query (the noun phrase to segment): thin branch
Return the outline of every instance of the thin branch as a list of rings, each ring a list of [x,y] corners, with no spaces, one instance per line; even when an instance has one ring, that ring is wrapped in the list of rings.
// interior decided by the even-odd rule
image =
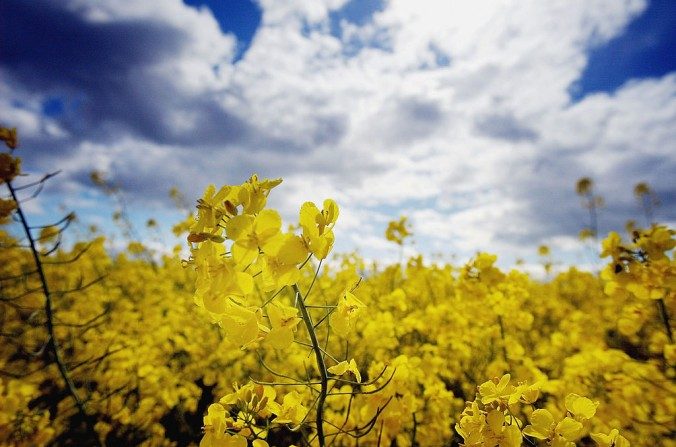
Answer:
[[[15,191],[19,191],[33,187],[43,183],[47,180],[59,174],[62,171],[54,171],[56,172],[49,173],[44,175],[40,180],[30,183],[23,185],[18,186],[14,188]]]
[[[78,260],[92,245],[91,241],[81,250],[74,256],[71,258],[67,260],[62,260],[54,261],[44,260],[42,264],[55,265],[69,264]]]
[[[85,404],[80,397],[61,356],[60,348],[55,336],[52,299],[37,247],[30,230],[27,219],[10,180],[6,184],[14,201],[17,205],[16,211],[21,221],[25,234],[28,239],[41,283],[43,292],[45,297],[45,311],[47,319],[47,329],[50,341],[51,350],[61,376],[66,385],[68,391],[77,405],[79,411],[86,422],[89,430],[95,439],[100,440],[87,413]]]

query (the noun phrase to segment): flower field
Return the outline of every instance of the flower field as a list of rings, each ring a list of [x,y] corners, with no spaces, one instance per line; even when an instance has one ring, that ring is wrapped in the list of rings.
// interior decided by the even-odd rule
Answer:
[[[73,217],[43,228],[30,226],[17,193],[29,182],[19,178],[20,160],[12,152],[0,154],[1,199],[0,260],[0,445],[5,446],[271,446],[617,446],[676,446],[676,347],[671,330],[676,309],[675,231],[657,224],[622,237],[613,231],[597,247],[606,265],[598,275],[573,268],[541,282],[523,272],[498,269],[495,254],[479,253],[466,265],[439,264],[417,257],[395,265],[366,264],[358,255],[333,253],[334,226],[340,223],[340,205],[328,198],[321,204],[299,203],[298,221],[283,223],[277,211],[267,207],[267,199],[281,181],[252,177],[241,184],[207,188],[190,218],[176,226],[186,237],[190,257],[166,256],[156,261],[140,241],[134,241],[125,252],[111,255],[102,236],[61,248],[60,241]],[[387,238],[400,245],[411,232],[405,219],[390,224]],[[3,140],[12,149],[12,132],[3,128]]]

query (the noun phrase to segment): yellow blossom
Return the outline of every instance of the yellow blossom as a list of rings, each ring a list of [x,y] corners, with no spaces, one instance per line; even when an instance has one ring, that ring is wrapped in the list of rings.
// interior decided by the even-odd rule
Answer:
[[[344,374],[349,371],[355,376],[357,382],[361,382],[361,375],[354,359],[349,360],[351,361],[343,361],[327,369],[328,372],[335,375],[340,376]]]
[[[350,291],[346,290],[341,294],[336,307],[330,318],[330,325],[338,335],[345,336],[352,330],[357,316],[366,305],[358,299]]]
[[[591,436],[594,441],[598,444],[598,447],[630,447],[630,443],[624,436],[620,435],[618,429],[612,429],[610,433],[606,435],[602,433],[592,433]]]

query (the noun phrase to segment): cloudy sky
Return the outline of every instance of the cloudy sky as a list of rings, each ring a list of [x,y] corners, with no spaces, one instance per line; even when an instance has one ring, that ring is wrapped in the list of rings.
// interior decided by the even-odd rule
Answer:
[[[336,239],[339,251],[358,249],[369,258],[398,259],[398,250],[383,239],[387,221],[407,214],[416,236],[406,253],[444,254],[444,259],[466,260],[479,249],[498,253],[505,267],[519,258],[536,263],[536,247],[545,242],[562,262],[588,263],[589,251],[575,240],[588,219],[573,186],[582,175],[594,178],[596,192],[606,199],[599,218],[601,233],[621,228],[628,218],[643,218],[632,191],[635,184],[646,180],[659,196],[658,221],[676,223],[676,3],[669,0],[470,0],[151,0],[3,0],[0,10],[0,124],[19,127],[25,168],[34,174],[61,169],[60,177],[29,207],[36,220],[47,220],[61,208],[76,210],[82,220],[101,223],[109,220],[112,203],[91,187],[89,172],[99,170],[124,191],[130,213],[140,224],[155,216],[166,231],[180,217],[168,197],[168,190],[176,185],[192,203],[207,184],[241,183],[254,171],[263,176],[285,178],[270,199],[289,222],[295,219],[301,202],[332,197],[342,206]]]

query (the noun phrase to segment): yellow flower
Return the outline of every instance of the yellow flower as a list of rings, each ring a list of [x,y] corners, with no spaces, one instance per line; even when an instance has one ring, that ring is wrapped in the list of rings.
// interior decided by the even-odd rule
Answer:
[[[258,339],[259,331],[258,313],[237,304],[231,303],[227,307],[222,315],[220,315],[220,325],[224,330],[226,338],[231,340],[243,349],[247,347],[249,344]]]
[[[243,206],[245,214],[255,214],[261,211],[265,206],[270,190],[278,185],[282,182],[282,178],[274,179],[266,179],[259,181],[258,176],[254,173],[238,190],[238,200]]]
[[[265,254],[259,258],[258,263],[261,269],[263,282],[263,290],[268,291],[275,290],[285,286],[294,284],[298,282],[300,278],[300,272],[297,267],[302,262],[306,259],[309,254],[305,245],[300,237],[292,234],[285,234],[279,233],[268,241],[265,246]]]
[[[593,186],[593,182],[591,178],[587,177],[583,177],[578,180],[576,184],[576,191],[578,195],[585,195],[590,194]]]
[[[339,215],[339,210],[337,204],[331,199],[326,199],[323,204],[323,208],[321,212],[313,202],[306,202],[301,206],[299,222],[303,232],[303,238],[309,251],[313,253],[318,259],[325,259],[332,247],[335,239],[332,229]]]
[[[468,403],[467,407],[463,410],[460,421],[455,427],[456,431],[463,437],[464,445],[469,447],[480,446],[484,446],[484,441],[482,432],[486,424],[485,413],[479,409],[478,403],[476,401]]]
[[[273,210],[267,209],[261,211],[257,216],[253,216],[245,214],[232,217],[226,224],[226,233],[228,238],[234,241],[232,248],[232,254],[234,259],[238,264],[246,266],[255,260],[259,253],[259,251],[264,249],[265,244],[280,232],[282,221],[278,213]]]
[[[327,369],[328,372],[335,375],[340,376],[347,372],[351,372],[357,380],[357,382],[361,382],[361,375],[354,359],[351,359],[349,362],[343,361]]]
[[[579,422],[568,417],[557,423],[556,424],[552,414],[547,409],[537,409],[531,414],[530,419],[531,424],[525,427],[523,431],[524,435],[540,439],[547,439],[551,441],[551,445],[562,446],[574,445],[574,441],[580,437],[584,431],[583,425]]]
[[[530,404],[534,403],[539,397],[540,393],[541,383],[537,381],[535,384],[529,385],[524,383],[517,386],[515,391],[512,395],[517,395],[519,396],[518,400],[523,403]]]
[[[18,137],[16,128],[8,128],[0,127],[0,141],[4,141],[7,146],[11,149],[15,149],[18,145]]]
[[[223,314],[233,298],[241,298],[252,292],[253,288],[253,279],[249,273],[236,271],[234,263],[230,260],[217,260],[214,264],[204,261],[198,264],[198,276],[196,284],[195,300],[196,304],[205,308],[210,312],[217,314]]]
[[[565,403],[566,408],[574,417],[577,421],[584,421],[593,417],[599,404],[598,402],[594,403],[590,399],[571,393],[566,396]]]
[[[499,402],[503,400],[509,400],[509,396],[513,394],[515,387],[508,384],[511,378],[510,374],[505,374],[499,380],[497,377],[484,383],[479,386],[479,393],[482,397],[481,402],[486,405],[492,402]],[[517,396],[516,400],[518,400]]]
[[[619,431],[616,429],[612,429],[610,433],[606,435],[602,433],[592,433],[591,436],[594,441],[598,444],[598,447],[630,447],[630,442],[626,438],[621,435],[619,435]]]
[[[0,223],[3,223],[7,217],[9,217],[16,208],[16,201],[9,199],[4,199],[0,198]]]
[[[338,335],[346,336],[350,330],[354,328],[354,322],[356,317],[363,308],[366,307],[354,294],[346,290],[341,296],[335,309],[330,318],[330,325]]]
[[[495,445],[499,447],[520,447],[522,443],[522,434],[516,424],[505,425],[505,416],[503,412],[498,410],[491,410],[486,417],[486,421],[490,430],[486,437],[491,440],[490,445]]]
[[[602,242],[602,251],[600,257],[604,258],[605,257],[612,256],[614,259],[619,257],[626,249],[622,245],[622,241],[620,236],[616,231],[611,231],[606,238]]]
[[[302,320],[296,316],[298,312],[296,308],[278,303],[270,303],[267,307],[267,312],[272,330],[267,334],[266,339],[275,349],[282,349],[286,348],[292,344],[294,339],[294,333],[298,324]]]
[[[280,424],[289,424],[300,425],[307,414],[307,408],[302,403],[301,395],[295,391],[291,391],[284,396],[282,405],[275,402],[270,403],[271,410],[276,416],[273,422]]]
[[[198,200],[197,209],[198,216],[194,224],[190,229],[190,234],[208,233],[216,235],[220,235],[222,230],[218,225],[227,213],[223,205],[224,200],[232,193],[234,187],[226,186],[222,187],[217,193],[215,187],[212,183],[205,190],[203,197]],[[198,240],[193,240],[189,242],[201,242]]]
[[[204,418],[204,426],[205,434],[200,443],[200,447],[247,447],[247,440],[243,436],[237,435],[232,435],[225,432],[227,426],[226,419],[228,415],[224,407],[220,404],[213,404],[209,406],[207,415]]]
[[[385,236],[387,240],[391,241],[399,245],[403,245],[405,239],[413,235],[407,222],[407,217],[403,216],[397,221],[390,221],[387,228],[385,232]]]
[[[13,157],[6,153],[0,153],[0,184],[11,181],[20,174],[21,159],[17,157]]]

